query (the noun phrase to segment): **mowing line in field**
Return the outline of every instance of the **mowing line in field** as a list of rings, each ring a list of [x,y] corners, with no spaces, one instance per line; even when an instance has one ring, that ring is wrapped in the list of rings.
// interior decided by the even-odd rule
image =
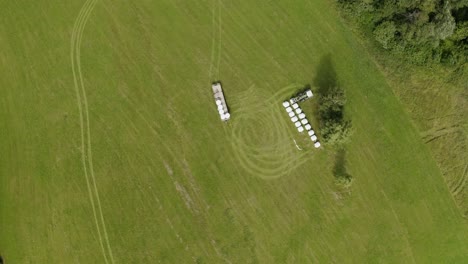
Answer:
[[[234,151],[234,155],[243,169],[250,174],[257,176],[264,179],[273,179],[287,175],[306,161],[306,153],[297,153],[289,142],[289,130],[287,122],[284,121],[283,113],[277,103],[281,102],[281,98],[285,97],[292,88],[296,88],[296,84],[281,89],[272,96],[265,100],[257,95],[258,90],[251,87],[245,92],[238,97],[239,102],[243,102],[243,107],[239,106],[237,113],[237,121],[233,123],[231,143]],[[248,120],[252,120],[252,124],[268,129],[262,137],[267,143],[260,145],[245,141],[253,136],[249,132],[245,123]],[[233,100],[233,105],[236,105],[237,100]]]
[[[147,118],[145,118],[143,114],[138,111],[137,110],[138,115],[145,123],[149,128],[151,132],[155,135],[162,144],[162,145],[170,157],[174,162],[178,164],[179,168],[184,166],[180,160],[180,156],[175,154],[172,149],[168,145],[163,143],[164,141],[159,133],[151,124]],[[216,255],[228,263],[233,263],[223,255],[218,248],[216,244],[215,240],[211,239],[211,243],[210,243]],[[194,190],[196,197],[198,200],[202,200],[197,192],[194,186],[192,186],[193,191]],[[197,206],[202,213],[206,213],[206,212],[203,207]],[[174,228],[173,230],[176,235],[176,237],[179,237],[178,233],[177,233]],[[171,174],[168,171],[168,175],[172,178]],[[208,234],[209,237],[211,237],[211,234]],[[193,200],[192,203],[193,205]]]
[[[160,144],[161,150],[159,151],[159,155],[163,161],[161,154],[164,150],[170,158],[172,160],[179,166],[177,167],[183,167],[184,165],[180,160],[180,155],[177,155],[169,145],[164,142],[166,142],[161,136],[161,135],[157,129],[148,118],[145,117],[144,112],[139,111],[137,102],[130,98],[126,98],[130,105],[132,105],[136,112],[138,117],[142,120],[149,129],[149,130],[157,139]],[[220,258],[224,260],[224,262],[233,263],[223,255],[220,251],[215,243],[212,242],[210,243],[215,254]],[[183,242],[182,237],[178,233],[173,226],[169,226],[174,233],[179,242]],[[203,200],[199,196],[194,187],[192,186],[198,200]],[[129,122],[133,122],[131,118],[125,115],[123,115]],[[197,207],[206,214],[206,211],[200,206]],[[211,234],[208,234],[212,241],[214,241]],[[172,178],[169,172],[168,170],[168,175]],[[155,194],[155,199],[159,200]],[[164,210],[161,207],[160,210]],[[160,104],[157,105],[161,106]]]
[[[91,137],[90,130],[88,105],[81,68],[81,54],[80,54],[83,32],[90,15],[98,0],[88,0],[82,7],[76,20],[72,31],[71,46],[71,55],[72,69],[75,89],[79,111],[80,119],[81,136],[82,160],[90,201],[92,206],[94,219],[98,233],[98,237],[105,262],[108,263],[108,260],[102,237],[101,230],[98,219],[97,212],[98,210],[100,218],[108,252],[111,262],[114,263],[114,260],[108,237],[100,200],[95,178],[92,160]],[[89,178],[91,176],[97,203],[97,211]],[[86,126],[86,137],[85,134],[85,124]],[[86,120],[86,123],[84,122],[84,115]],[[80,86],[81,90],[82,96],[80,93]],[[87,152],[88,157],[85,156]],[[88,171],[88,165],[89,167],[89,174]],[[83,115],[83,109],[85,114]]]
[[[238,28],[242,30],[252,41],[252,43],[256,45],[259,48],[255,50],[264,53],[265,57],[271,61],[274,66],[281,70],[285,70],[286,69],[282,66],[280,64],[268,51],[265,47],[264,45],[260,44],[256,38],[252,34],[249,30],[244,27],[242,23],[238,22],[241,20],[238,18],[244,18],[243,14],[238,12],[236,13],[235,9],[230,9],[229,13],[228,11],[226,16],[230,16],[233,23],[237,24]],[[236,18],[233,14],[237,14]],[[245,22],[246,25],[250,22]],[[221,5],[223,4],[221,0]]]

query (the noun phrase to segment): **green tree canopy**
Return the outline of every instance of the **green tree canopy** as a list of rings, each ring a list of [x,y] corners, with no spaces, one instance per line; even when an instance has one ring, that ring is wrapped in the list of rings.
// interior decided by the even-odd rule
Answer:
[[[454,65],[462,66],[467,62],[468,54],[466,47],[468,43],[468,0],[448,0],[442,1],[434,0],[338,0],[349,15],[355,18],[363,27],[371,32],[374,39],[382,48],[398,54],[403,53],[408,61],[416,64],[439,63],[448,63]]]
[[[350,134],[351,122],[344,118],[344,107],[346,103],[346,98],[344,90],[338,86],[333,86],[326,89],[322,89],[321,94],[319,94],[319,103],[320,131],[322,135],[324,143],[331,144],[339,144],[345,142]]]

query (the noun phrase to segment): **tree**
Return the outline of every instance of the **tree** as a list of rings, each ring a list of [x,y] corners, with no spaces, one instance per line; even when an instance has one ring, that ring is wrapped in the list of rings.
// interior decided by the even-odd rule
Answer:
[[[395,34],[397,29],[393,21],[385,21],[376,27],[374,31],[374,36],[377,41],[381,44],[384,49],[388,49],[393,43],[394,42]]]
[[[344,121],[340,121],[331,119],[330,120],[326,120],[322,127],[321,128],[321,134],[322,132],[324,142],[328,143],[329,144],[338,144],[346,142],[350,134],[351,130],[351,124],[349,120]]]
[[[435,29],[435,37],[438,39],[443,40],[452,35],[456,27],[456,25],[455,20],[451,14],[450,5],[448,1],[447,1],[444,6],[442,13],[438,14],[436,17],[434,31]]]
[[[319,95],[319,104],[320,130],[323,138],[323,142],[331,145],[344,143],[350,135],[351,125],[351,121],[344,118],[344,108],[346,101],[346,97],[343,89],[338,86],[333,86],[327,89],[322,89]]]

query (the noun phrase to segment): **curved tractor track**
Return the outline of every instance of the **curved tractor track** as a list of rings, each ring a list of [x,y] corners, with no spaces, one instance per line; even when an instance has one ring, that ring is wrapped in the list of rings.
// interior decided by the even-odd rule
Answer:
[[[236,120],[232,124],[232,138],[231,142],[235,154],[235,158],[239,161],[239,165],[248,173],[264,179],[272,179],[281,177],[287,175],[307,161],[307,152],[298,152],[291,140],[291,128],[280,103],[297,85],[291,85],[280,90],[273,95],[267,98],[259,95],[265,94],[269,94],[259,89],[252,87],[238,96],[232,103],[233,108],[240,109],[236,111]]]

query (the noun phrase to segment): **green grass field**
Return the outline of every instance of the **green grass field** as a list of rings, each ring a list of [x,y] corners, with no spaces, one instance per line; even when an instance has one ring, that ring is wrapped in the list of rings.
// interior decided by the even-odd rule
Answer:
[[[339,18],[331,1],[323,0],[265,1],[124,1],[92,0],[86,1],[6,1],[0,5],[0,154],[0,253],[6,263],[364,263],[467,263],[468,257],[468,226],[458,210],[435,162],[412,122],[367,53]],[[352,118],[355,131],[347,148],[347,170],[355,179],[350,191],[344,192],[334,185],[332,171],[335,152],[327,148],[315,150],[310,142],[296,132],[282,109],[281,102],[303,85],[310,84],[314,88],[337,81],[346,89],[348,100],[347,114]],[[215,109],[209,83],[221,79],[232,114],[231,120],[225,124],[220,121]],[[308,115],[313,116],[313,100],[303,103]],[[300,152],[294,140],[304,149]]]

